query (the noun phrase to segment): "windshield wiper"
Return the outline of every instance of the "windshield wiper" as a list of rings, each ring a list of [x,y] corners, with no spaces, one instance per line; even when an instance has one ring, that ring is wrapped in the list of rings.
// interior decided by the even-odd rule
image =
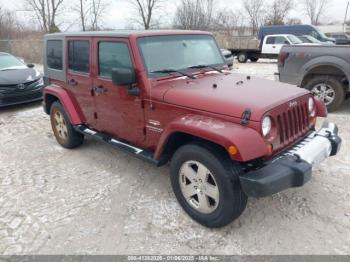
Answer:
[[[220,73],[224,73],[223,72],[222,70],[217,68],[213,66],[207,65],[197,65],[189,67],[191,69],[200,69],[209,68],[214,70]]]
[[[194,76],[183,72],[178,70],[170,69],[164,69],[162,70],[158,70],[150,72],[151,73],[166,73],[164,74],[178,73],[189,78],[194,79],[196,78]]]
[[[0,71],[5,71],[16,70],[13,68],[3,68],[5,69],[0,69]]]

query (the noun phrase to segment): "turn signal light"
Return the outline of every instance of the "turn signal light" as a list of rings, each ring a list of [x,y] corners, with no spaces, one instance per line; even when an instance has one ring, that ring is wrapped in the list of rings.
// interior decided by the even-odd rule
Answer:
[[[316,125],[317,117],[310,117],[310,126],[315,126]]]
[[[232,155],[236,155],[238,152],[237,148],[234,146],[230,146],[228,149],[229,154]]]
[[[267,144],[267,147],[268,155],[271,155],[273,152],[273,145],[271,144]]]

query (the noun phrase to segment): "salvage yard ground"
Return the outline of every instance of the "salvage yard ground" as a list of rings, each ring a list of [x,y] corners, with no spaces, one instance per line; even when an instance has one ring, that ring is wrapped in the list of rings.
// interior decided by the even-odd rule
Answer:
[[[350,149],[348,143],[350,139],[350,101],[347,101],[339,111],[329,116],[330,120],[338,124],[344,143],[339,155],[324,162],[316,169],[312,180],[302,188],[288,190],[268,198],[260,199],[250,199],[247,209],[239,219],[227,227],[217,230],[208,229],[197,224],[186,215],[177,202],[171,188],[168,173],[168,167],[157,168],[124,153],[115,150],[104,144],[89,139],[78,149],[69,151],[60,147],[53,137],[48,116],[44,114],[40,103],[10,107],[0,110],[0,254],[182,254],[350,254]],[[234,64],[234,71],[273,79],[273,73],[277,70],[275,62],[263,61],[258,63]]]

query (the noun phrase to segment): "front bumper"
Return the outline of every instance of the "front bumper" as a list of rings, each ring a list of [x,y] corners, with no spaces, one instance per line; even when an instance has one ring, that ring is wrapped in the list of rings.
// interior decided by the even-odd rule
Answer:
[[[318,132],[313,132],[300,142],[287,151],[265,164],[262,168],[252,171],[240,176],[240,180],[243,190],[248,196],[255,197],[263,197],[271,195],[292,187],[300,187],[310,180],[313,167],[319,164],[328,157],[336,155],[340,149],[342,141],[338,134],[338,129],[336,125],[332,123],[325,122],[322,127]]]
[[[0,93],[0,107],[2,107],[19,104],[33,102],[37,101],[42,100],[42,92],[43,86],[41,85],[32,90],[25,91],[21,92],[8,93],[2,94],[4,93]]]

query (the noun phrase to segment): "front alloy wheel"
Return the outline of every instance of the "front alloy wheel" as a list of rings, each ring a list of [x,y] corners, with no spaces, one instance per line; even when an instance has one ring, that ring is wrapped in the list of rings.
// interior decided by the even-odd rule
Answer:
[[[202,144],[189,144],[181,146],[175,153],[172,158],[170,166],[172,187],[176,197],[180,204],[189,216],[201,224],[211,228],[223,227],[239,217],[246,207],[247,197],[242,190],[239,179],[239,175],[243,172],[239,164],[233,161],[220,149],[213,145],[204,143]]]
[[[182,166],[180,170],[179,180],[180,184],[181,191],[185,198],[188,204],[195,208],[199,212],[205,214],[209,214],[215,211],[218,206],[220,197],[218,187],[216,181],[214,177],[206,166],[199,162],[195,161],[186,161]]]

